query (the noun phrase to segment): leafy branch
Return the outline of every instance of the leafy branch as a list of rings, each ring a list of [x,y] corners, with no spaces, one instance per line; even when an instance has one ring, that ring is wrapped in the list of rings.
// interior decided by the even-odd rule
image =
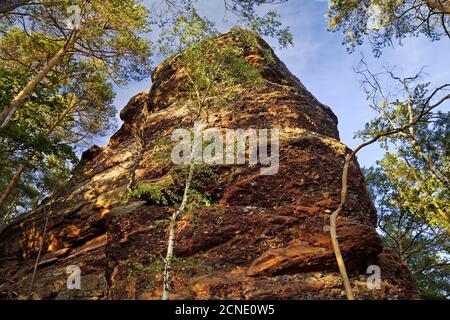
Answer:
[[[435,96],[442,90],[450,86],[450,84],[445,84],[435,89],[431,95],[424,102],[420,111],[416,118],[401,127],[396,128],[392,128],[384,132],[378,134],[368,141],[361,144],[353,150],[350,154],[346,155],[341,179],[342,183],[339,207],[330,215],[330,232],[333,248],[338,266],[343,280],[347,298],[354,301],[354,297],[345,265],[339,245],[337,237],[336,225],[337,217],[343,212],[348,196],[348,179],[349,167],[351,162],[359,151],[385,137],[397,134],[405,131],[423,121],[431,112],[445,101],[450,99],[450,94],[445,95],[435,103],[430,105],[430,103]]]

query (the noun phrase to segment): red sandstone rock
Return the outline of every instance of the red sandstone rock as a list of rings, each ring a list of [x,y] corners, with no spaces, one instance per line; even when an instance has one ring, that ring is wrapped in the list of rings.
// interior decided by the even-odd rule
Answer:
[[[331,109],[316,100],[278,58],[268,63],[262,50],[271,49],[260,39],[260,49],[255,52],[245,52],[246,59],[262,69],[268,85],[262,89],[247,88],[232,110],[216,110],[211,118],[214,126],[248,128],[282,128],[279,174],[272,176],[261,176],[259,166],[218,166],[213,168],[218,178],[206,188],[212,195],[214,204],[183,215],[178,223],[172,286],[174,299],[344,299],[341,279],[337,272],[327,227],[330,214],[339,203],[340,181],[346,146],[339,142],[336,118]],[[166,249],[167,225],[173,206],[161,206],[133,199],[127,204],[123,197],[134,171],[136,183],[146,181],[163,182],[170,178],[173,166],[160,142],[169,137],[174,128],[192,126],[192,121],[173,98],[183,96],[178,86],[184,75],[176,66],[176,59],[170,59],[158,67],[153,76],[153,85],[149,93],[141,93],[131,100],[121,114],[124,123],[106,147],[92,149],[84,154],[82,166],[75,169],[71,182],[52,206],[47,236],[33,291],[34,299],[158,299],[162,293],[161,258]],[[339,222],[338,235],[356,297],[363,299],[405,299],[417,297],[409,272],[383,245],[375,230],[376,211],[370,199],[358,163],[352,162],[349,174],[349,199]],[[0,233],[0,292],[9,297],[25,298],[45,221],[45,212],[40,208],[19,218]],[[67,291],[65,268],[69,265],[78,265],[82,272],[82,290]],[[365,280],[367,266],[380,264],[383,281],[381,290],[368,290]],[[145,143],[142,154],[132,131],[136,126],[144,129]],[[220,42],[234,41],[234,33],[219,37]]]

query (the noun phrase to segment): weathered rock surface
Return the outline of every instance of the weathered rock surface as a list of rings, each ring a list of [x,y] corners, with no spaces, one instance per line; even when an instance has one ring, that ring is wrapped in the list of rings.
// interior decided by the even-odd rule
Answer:
[[[232,110],[212,110],[204,120],[212,126],[226,128],[278,128],[282,131],[279,173],[273,176],[261,176],[259,166],[213,166],[216,177],[207,187],[214,204],[183,214],[178,223],[172,286],[173,299],[344,299],[343,288],[334,258],[328,230],[329,214],[338,206],[341,172],[347,147],[339,141],[336,118],[331,109],[316,100],[278,58],[267,61],[263,50],[271,50],[262,39],[258,50],[246,50],[245,55],[247,61],[260,67],[267,82],[265,89],[247,88]],[[184,75],[176,66],[176,59],[169,59],[155,70],[151,91],[135,96],[120,114],[125,123],[105,147],[94,147],[84,153],[81,166],[74,171],[73,179],[54,203],[19,218],[0,233],[0,290],[4,297],[26,297],[47,214],[51,215],[33,290],[34,299],[160,299],[162,284],[162,257],[165,253],[168,219],[175,208],[133,198],[127,202],[124,196],[130,183],[166,181],[173,173],[173,165],[168,157],[171,145],[165,142],[176,127],[192,128],[193,121],[187,115],[187,111],[179,102],[184,95],[178,84]],[[349,199],[344,212],[338,222],[338,234],[356,297],[362,299],[407,299],[417,297],[409,272],[382,243],[375,230],[376,211],[370,199],[358,164],[353,162],[350,169]],[[67,290],[65,268],[70,265],[78,265],[82,270],[81,290]],[[382,285],[380,290],[367,289],[367,266],[375,264],[381,267]],[[142,129],[145,142],[142,149],[135,133],[137,127]],[[229,33],[219,37],[219,41],[233,41],[235,34]]]

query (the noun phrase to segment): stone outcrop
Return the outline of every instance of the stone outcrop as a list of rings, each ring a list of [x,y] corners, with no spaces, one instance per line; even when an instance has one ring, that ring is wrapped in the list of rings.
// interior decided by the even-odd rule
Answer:
[[[267,60],[265,52],[271,48],[261,39],[257,50],[245,49],[246,61],[260,67],[267,84],[262,88],[246,88],[232,109],[212,110],[204,120],[211,126],[226,128],[278,128],[281,132],[279,173],[272,176],[262,176],[258,165],[225,165],[211,167],[206,176],[199,173],[200,191],[208,191],[212,205],[193,208],[179,218],[172,277],[172,299],[345,299],[343,288],[334,258],[329,235],[329,216],[339,203],[340,178],[347,147],[339,141],[336,118],[331,109],[316,100],[278,58]],[[53,203],[22,216],[0,232],[0,291],[4,297],[25,298],[38,252],[47,213],[49,222],[32,296],[36,299],[160,299],[162,285],[162,257],[165,253],[168,221],[176,206],[155,203],[152,199],[126,198],[128,186],[144,183],[163,184],[176,181],[176,169],[170,160],[170,135],[175,128],[191,128],[193,123],[181,101],[184,94],[179,84],[184,75],[177,66],[175,57],[164,62],[154,71],[151,91],[137,94],[121,112],[123,124],[105,147],[94,147],[83,153],[81,165],[74,170],[73,178]],[[409,272],[383,244],[375,229],[376,211],[367,192],[362,174],[356,161],[350,166],[348,203],[338,222],[338,235],[356,297],[360,299],[407,299],[417,297]],[[67,290],[66,285],[66,266],[78,265],[82,271],[81,290]],[[382,280],[381,289],[368,289],[366,269],[371,265],[380,265]],[[237,33],[232,32],[219,37],[217,41],[234,41]],[[143,144],[139,142],[135,131],[143,132]]]

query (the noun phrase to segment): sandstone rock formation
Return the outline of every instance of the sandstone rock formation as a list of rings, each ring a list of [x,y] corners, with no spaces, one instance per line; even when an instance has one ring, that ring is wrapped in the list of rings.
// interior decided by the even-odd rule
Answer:
[[[215,178],[198,177],[211,196],[212,204],[191,210],[180,217],[178,224],[171,299],[345,299],[343,288],[334,258],[329,233],[329,214],[338,206],[341,174],[345,154],[349,149],[339,141],[336,117],[330,108],[317,101],[279,59],[267,60],[264,51],[272,49],[261,39],[258,50],[246,50],[245,59],[261,68],[267,84],[263,89],[247,88],[233,109],[213,112],[207,118],[209,125],[225,128],[280,128],[280,172],[272,176],[262,176],[257,165],[227,165],[211,167]],[[162,258],[165,254],[168,219],[176,207],[124,196],[131,183],[164,183],[175,180],[174,167],[167,155],[171,145],[167,142],[174,128],[192,127],[192,119],[186,116],[187,110],[175,98],[184,95],[178,84],[183,75],[176,65],[176,59],[168,59],[154,71],[152,90],[136,95],[121,112],[123,124],[105,147],[94,147],[83,153],[82,163],[74,172],[72,180],[52,204],[20,217],[0,233],[0,289],[4,297],[25,298],[42,235],[46,215],[50,214],[48,228],[33,290],[33,299],[160,299],[162,289]],[[338,236],[357,299],[407,299],[417,297],[408,271],[383,244],[375,229],[376,211],[367,192],[359,165],[355,161],[350,168],[349,198],[344,213],[338,220]],[[82,270],[81,290],[67,290],[65,268],[70,265],[78,265]],[[379,290],[368,289],[366,283],[368,265],[377,265],[381,267],[382,284]],[[219,41],[233,41],[235,33],[231,32],[219,37]],[[138,141],[136,130],[143,133],[143,146]]]

